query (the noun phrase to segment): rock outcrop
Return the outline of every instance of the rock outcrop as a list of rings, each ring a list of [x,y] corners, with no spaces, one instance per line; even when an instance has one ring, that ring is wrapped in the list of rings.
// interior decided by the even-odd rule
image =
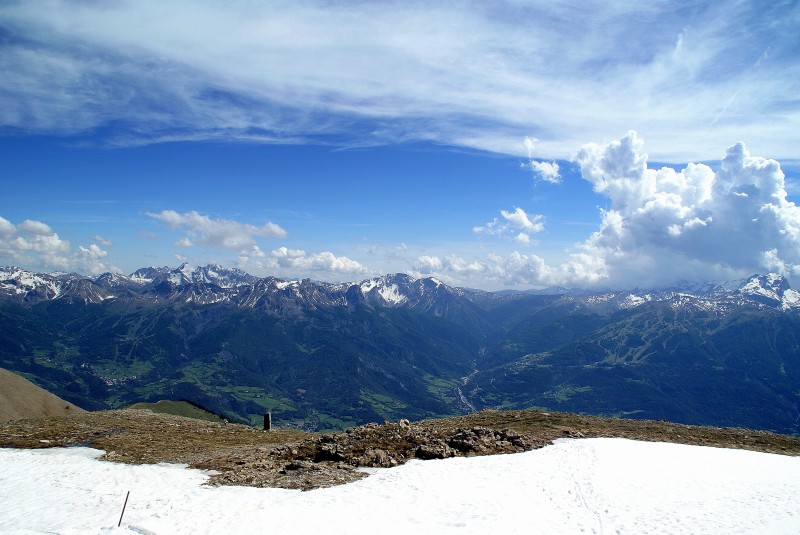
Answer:
[[[213,484],[233,484],[257,486],[274,486],[307,490],[313,488],[326,487],[359,479],[367,474],[361,468],[388,468],[400,465],[411,459],[441,459],[450,457],[517,453],[542,447],[548,443],[510,429],[496,430],[480,426],[444,431],[409,423],[407,419],[397,423],[369,424],[349,429],[342,433],[326,434],[292,445],[287,445],[255,452],[245,460],[237,456],[237,470],[225,471],[211,479]]]

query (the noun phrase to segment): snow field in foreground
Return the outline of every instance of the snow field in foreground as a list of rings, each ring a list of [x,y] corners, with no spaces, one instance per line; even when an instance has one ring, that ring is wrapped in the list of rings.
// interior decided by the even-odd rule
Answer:
[[[343,486],[306,492],[278,489],[202,486],[208,475],[176,465],[126,465],[95,460],[102,452],[87,448],[36,450],[0,449],[0,533],[314,533],[576,533],[800,533],[800,458],[736,450],[612,439],[568,439],[538,450],[520,454],[410,462],[400,467],[381,470],[366,479]],[[131,490],[121,529],[116,527],[126,495]]]

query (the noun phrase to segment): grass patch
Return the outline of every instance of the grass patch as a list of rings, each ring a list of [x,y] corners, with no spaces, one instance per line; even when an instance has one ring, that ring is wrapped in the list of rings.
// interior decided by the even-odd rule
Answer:
[[[185,401],[179,401],[161,400],[154,403],[139,402],[127,408],[134,409],[142,409],[149,410],[156,413],[169,414],[213,422],[222,423],[223,419],[211,412],[200,408],[192,404]]]
[[[580,387],[569,385],[560,385],[555,389],[543,394],[543,397],[549,398],[561,402],[567,401],[576,395],[593,390],[592,387],[586,386]]]
[[[111,380],[120,381],[133,378],[140,377],[151,371],[154,367],[152,363],[139,360],[135,360],[128,365],[120,365],[119,363],[107,361],[98,363],[93,366],[94,370],[102,377]]]
[[[407,405],[391,397],[379,394],[363,389],[360,392],[360,399],[369,405],[380,416],[388,420],[392,420],[400,415]]]

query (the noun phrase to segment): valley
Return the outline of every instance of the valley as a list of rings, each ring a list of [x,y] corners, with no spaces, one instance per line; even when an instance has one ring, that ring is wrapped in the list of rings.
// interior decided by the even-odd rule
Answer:
[[[187,400],[233,422],[259,426],[267,410],[276,426],[312,431],[343,429],[371,422],[427,419],[489,409],[541,409],[705,425],[754,428],[789,434],[800,434],[800,322],[798,294],[778,275],[755,276],[745,280],[662,289],[588,292],[560,289],[501,294],[453,288],[433,278],[417,279],[399,273],[344,285],[262,278],[217,266],[145,269],[128,276],[106,274],[96,278],[31,273],[17,268],[0,268],[0,366],[16,372],[70,402],[89,410],[122,408],[141,401]]]

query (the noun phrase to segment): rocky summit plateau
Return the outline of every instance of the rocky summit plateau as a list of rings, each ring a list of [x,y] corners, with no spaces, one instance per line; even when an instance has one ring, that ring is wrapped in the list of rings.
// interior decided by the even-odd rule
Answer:
[[[373,422],[458,415],[488,409],[539,409],[706,425],[745,427],[792,434],[800,434],[800,296],[780,274],[763,274],[736,281],[680,284],[670,288],[593,291],[557,288],[523,292],[487,292],[451,287],[436,279],[394,274],[351,283],[335,284],[254,276],[215,265],[193,268],[185,264],[175,268],[143,268],[129,275],[107,273],[93,278],[79,275],[35,273],[14,267],[0,268],[0,366],[18,373],[69,402],[89,410],[121,408],[139,402],[183,399],[234,422],[260,425],[265,412],[271,412],[274,425],[309,430],[336,430]]]

